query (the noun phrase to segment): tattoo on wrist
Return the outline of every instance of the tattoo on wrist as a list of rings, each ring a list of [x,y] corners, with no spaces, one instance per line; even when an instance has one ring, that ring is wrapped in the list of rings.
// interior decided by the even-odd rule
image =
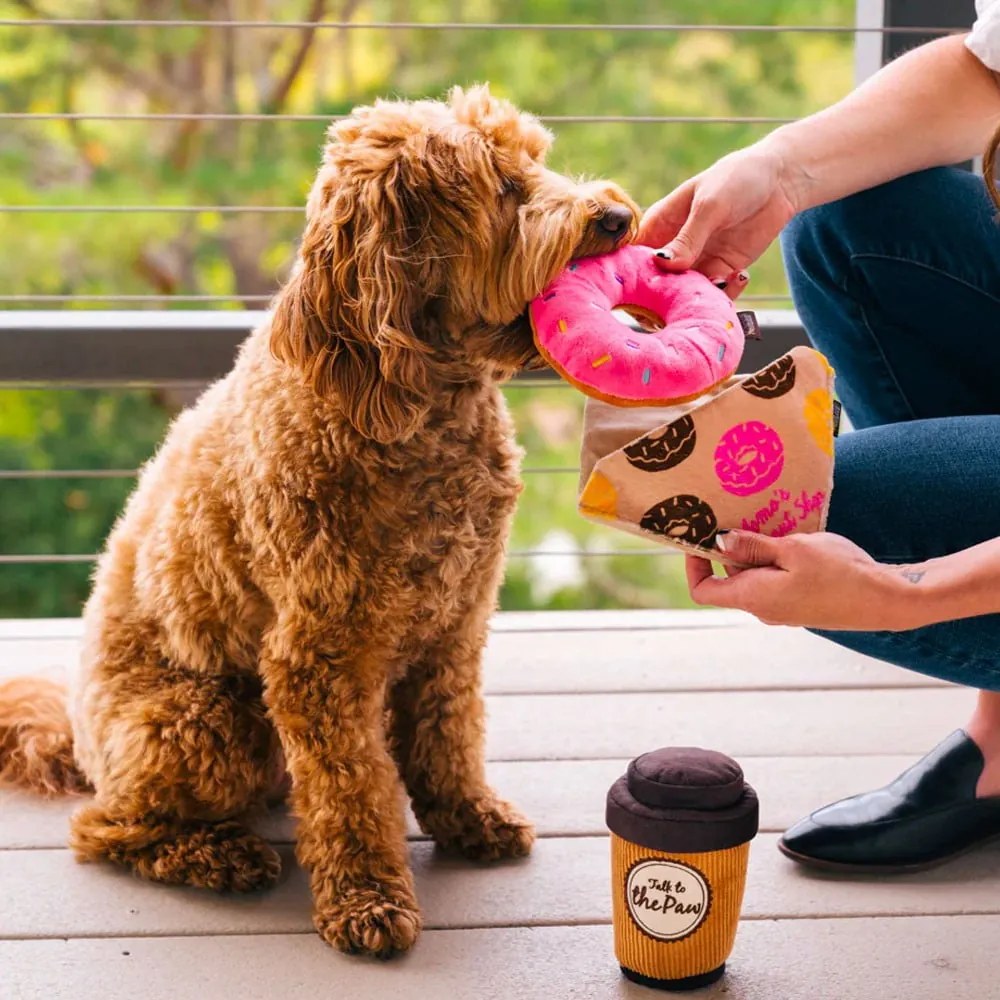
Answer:
[[[903,570],[901,576],[912,584],[918,584],[923,579],[926,571],[912,570]]]

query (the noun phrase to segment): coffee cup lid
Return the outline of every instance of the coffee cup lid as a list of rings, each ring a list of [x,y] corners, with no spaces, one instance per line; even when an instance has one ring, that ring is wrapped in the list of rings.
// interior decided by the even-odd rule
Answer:
[[[752,839],[758,831],[759,809],[756,793],[746,782],[739,764],[724,754],[712,750],[688,747],[667,747],[641,755],[629,764],[626,774],[617,780],[608,792],[606,817],[609,828],[624,839],[652,849],[690,853],[727,849]]]

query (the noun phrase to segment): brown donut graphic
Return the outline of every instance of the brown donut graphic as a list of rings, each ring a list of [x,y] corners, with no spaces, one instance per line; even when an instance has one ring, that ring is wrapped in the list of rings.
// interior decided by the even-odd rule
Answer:
[[[678,465],[692,454],[696,441],[696,433],[694,421],[690,415],[686,415],[668,424],[660,431],[647,435],[624,448],[624,452],[630,464],[640,470],[650,472],[662,472]]]
[[[742,388],[750,394],[763,399],[771,399],[779,397],[790,391],[794,387],[796,375],[794,359],[787,355],[782,357],[755,375],[742,382]]]
[[[672,539],[707,548],[714,540],[718,527],[717,518],[709,504],[694,495],[681,494],[662,501],[651,508],[641,517],[640,528]]]

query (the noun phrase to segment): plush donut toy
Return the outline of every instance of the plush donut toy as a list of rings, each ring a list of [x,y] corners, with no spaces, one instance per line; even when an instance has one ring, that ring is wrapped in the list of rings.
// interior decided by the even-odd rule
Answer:
[[[732,300],[700,272],[665,273],[655,266],[653,249],[630,244],[606,255],[575,261],[530,304],[529,311],[537,349],[559,374],[586,394],[620,406],[646,406],[667,405],[694,399],[731,376],[741,360],[745,338]],[[621,309],[652,329],[639,333],[617,319],[612,310]]]

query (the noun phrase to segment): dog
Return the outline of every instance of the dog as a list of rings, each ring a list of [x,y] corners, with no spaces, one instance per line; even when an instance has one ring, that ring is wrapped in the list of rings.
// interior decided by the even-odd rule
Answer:
[[[71,846],[82,861],[105,859],[155,881],[243,892],[267,886],[279,877],[279,855],[246,824],[253,811],[278,797],[287,774],[297,829],[297,856],[310,876],[316,928],[338,950],[384,957],[412,946],[422,925],[407,853],[401,785],[423,830],[441,847],[482,861],[527,855],[535,837],[529,822],[491,790],[485,776],[480,662],[503,571],[507,535],[518,495],[520,454],[498,385],[521,369],[539,366],[526,306],[573,258],[609,251],[634,236],[639,210],[621,188],[609,182],[578,183],[545,167],[551,136],[537,120],[481,87],[452,90],[445,101],[379,101],[334,124],[306,209],[306,224],[295,266],[265,322],[243,343],[232,371],[177,417],[109,536],[84,613],[83,659],[69,695],[43,679],[16,679],[0,690],[0,779],[48,793],[92,788],[95,797],[71,818]]]

